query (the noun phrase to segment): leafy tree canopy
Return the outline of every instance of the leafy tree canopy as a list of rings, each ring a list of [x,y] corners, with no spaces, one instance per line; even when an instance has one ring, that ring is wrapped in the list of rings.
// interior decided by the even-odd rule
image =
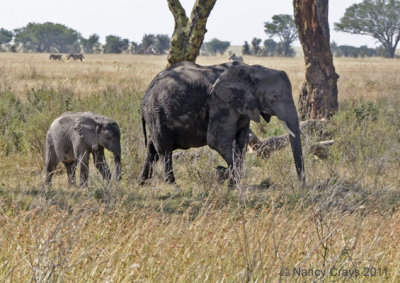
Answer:
[[[215,38],[208,42],[204,42],[202,48],[205,53],[212,55],[216,55],[217,53],[222,54],[224,54],[227,49],[229,48],[230,44],[230,42],[228,41],[222,41]]]
[[[2,44],[11,42],[11,41],[13,37],[13,32],[11,31],[9,31],[5,29],[1,28],[0,31],[0,45]]]
[[[145,34],[142,39],[142,40],[141,44],[137,46],[132,46],[135,48],[134,49],[138,50],[138,53],[145,54],[163,54],[167,52],[170,47],[170,38],[168,35],[162,34],[156,34],[158,35],[150,34]]]
[[[14,30],[15,34],[15,43],[22,43],[25,49],[30,51],[39,52],[62,52],[67,53],[72,51],[74,43],[77,43],[79,38],[79,33],[76,31],[61,24],[57,24],[48,22],[42,24],[34,23],[30,23],[25,27],[18,29]]]
[[[264,46],[264,50],[263,55],[268,56],[275,56],[275,54],[277,47],[277,43],[272,39],[268,39],[263,42]]]
[[[260,44],[262,40],[258,38],[253,38],[252,42],[251,40],[252,50],[252,54],[255,55],[259,55],[261,48],[260,49]]]
[[[242,54],[245,55],[249,55],[251,54],[250,49],[250,47],[247,41],[245,41],[243,46],[242,49]]]
[[[386,56],[393,58],[395,54],[396,47],[400,39],[400,1],[396,0],[364,0],[362,3],[354,4],[347,8],[344,15],[337,24],[335,22],[335,30],[354,34],[369,35],[381,42],[385,50]]]
[[[88,39],[86,39],[82,37],[81,36],[80,41],[83,47],[85,53],[93,53],[95,48],[96,47],[100,45],[99,39],[100,39],[99,35],[95,34],[91,34]]]
[[[271,38],[275,36],[279,37],[281,45],[283,49],[283,56],[291,56],[291,45],[298,37],[297,29],[294,21],[292,15],[282,14],[272,16],[272,22],[265,22],[264,26],[266,34]]]
[[[158,34],[157,36],[156,34],[155,46],[155,50],[157,54],[161,54],[165,53],[169,50],[170,46],[170,38],[168,35],[164,34]]]
[[[128,39],[122,39],[121,37],[114,35],[110,35],[106,36],[106,42],[104,46],[104,53],[121,53],[121,52],[129,50],[129,47],[130,43]]]

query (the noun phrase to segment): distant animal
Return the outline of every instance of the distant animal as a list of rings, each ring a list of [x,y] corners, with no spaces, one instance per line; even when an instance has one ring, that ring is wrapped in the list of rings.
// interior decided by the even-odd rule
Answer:
[[[72,53],[67,56],[68,61],[71,57],[74,61],[78,60],[83,61],[83,58],[86,58],[82,55],[84,54],[74,54]]]
[[[266,68],[259,65],[250,66],[246,64],[237,62],[211,66],[202,66],[189,62],[183,62],[175,65],[159,73],[151,82],[144,95],[141,104],[143,130],[147,147],[147,153],[142,171],[139,176],[138,180],[141,185],[151,176],[155,162],[160,158],[164,166],[165,181],[169,183],[175,182],[172,165],[172,151],[176,149],[185,149],[207,145],[218,152],[224,159],[229,167],[224,170],[229,172],[229,187],[233,186],[237,180],[235,176],[239,176],[248,142],[250,120],[260,123],[260,115],[269,123],[271,116],[277,116],[283,123],[290,134],[290,140],[295,165],[299,178],[304,181],[304,167],[299,124],[297,112],[292,96],[292,88],[286,72]],[[146,123],[150,133],[147,142]]]
[[[104,148],[109,150],[114,154],[115,169],[113,176],[119,181],[121,173],[121,157],[120,130],[118,124],[110,118],[91,112],[66,112],[53,121],[47,133],[46,140],[46,153],[45,170],[46,174],[45,185],[50,185],[52,177],[58,163],[63,162],[67,170],[69,186],[76,183],[75,176],[76,167],[80,164],[80,186],[87,186],[88,182],[89,158],[90,153],[93,153],[94,164],[104,179],[110,180],[112,176],[104,155]]]
[[[228,60],[232,60],[234,62],[244,62],[243,58],[240,56],[236,56],[236,55],[234,52],[229,58]]]
[[[52,54],[49,56],[49,60],[59,61],[63,61],[62,59],[62,55]]]

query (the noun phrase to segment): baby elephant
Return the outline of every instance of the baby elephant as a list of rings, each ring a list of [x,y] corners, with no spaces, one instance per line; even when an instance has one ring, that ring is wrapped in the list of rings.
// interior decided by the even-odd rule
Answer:
[[[121,156],[120,133],[118,124],[110,118],[90,112],[66,112],[53,121],[47,133],[46,140],[46,162],[45,164],[46,178],[45,182],[46,186],[50,185],[53,173],[58,163],[63,162],[67,170],[69,185],[75,184],[75,171],[78,164],[80,164],[80,186],[87,186],[88,181],[89,159],[89,154],[93,152],[94,163],[99,172],[101,173],[104,179],[111,180],[111,173],[104,155],[104,147],[114,153],[115,168],[114,177],[119,181],[121,173]]]

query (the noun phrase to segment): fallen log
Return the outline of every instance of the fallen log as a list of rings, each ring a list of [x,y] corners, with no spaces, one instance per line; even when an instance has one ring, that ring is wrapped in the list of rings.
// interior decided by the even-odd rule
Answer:
[[[289,144],[289,134],[278,136],[270,137],[261,141],[250,129],[249,138],[249,142],[248,144],[250,153],[255,152],[263,158],[268,158],[272,152],[278,151]],[[300,129],[307,134],[317,135],[321,138],[331,137],[332,135],[324,129],[324,125],[328,122],[325,120],[308,120],[300,122]],[[306,152],[313,155],[319,159],[324,159],[328,158],[328,151],[326,147],[334,144],[334,140],[323,141],[317,142],[307,147]]]

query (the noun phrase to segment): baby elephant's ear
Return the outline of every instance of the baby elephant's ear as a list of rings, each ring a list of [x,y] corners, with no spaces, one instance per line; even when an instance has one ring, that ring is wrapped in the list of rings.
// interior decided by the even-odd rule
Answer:
[[[241,114],[256,122],[260,122],[260,109],[259,111],[260,104],[257,97],[253,94],[254,90],[252,84],[249,74],[249,68],[251,67],[241,64],[236,64],[224,71],[220,77],[216,81],[213,86],[212,92],[224,102],[236,111]]]
[[[74,129],[88,146],[93,150],[97,150],[99,145],[99,134],[98,134],[101,129],[101,124],[99,124],[92,119],[88,117],[78,117],[75,121]]]

